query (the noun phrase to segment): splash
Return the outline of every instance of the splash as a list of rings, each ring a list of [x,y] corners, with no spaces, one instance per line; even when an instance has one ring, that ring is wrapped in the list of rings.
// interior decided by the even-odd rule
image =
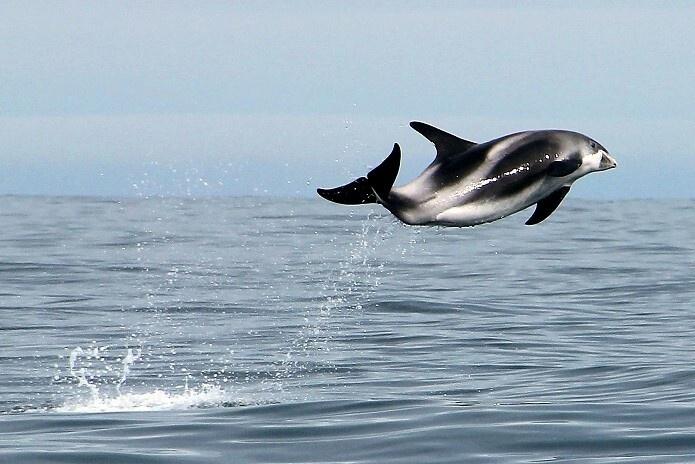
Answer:
[[[122,387],[126,383],[133,364],[139,360],[142,352],[140,348],[127,348],[124,357],[112,359],[108,353],[109,347],[92,346],[88,348],[77,347],[72,350],[69,357],[69,369],[71,378],[77,381],[77,387],[85,388],[89,392],[88,396],[70,401],[55,409],[59,412],[102,412],[180,409],[218,405],[224,402],[224,391],[218,386],[206,385],[196,388],[189,388],[187,383],[176,392],[170,392],[160,389],[147,392],[123,392]],[[119,370],[111,365],[120,362],[120,375],[113,377]]]
[[[223,388],[219,383],[206,381],[200,385],[189,387],[190,374],[183,377],[183,385],[160,388],[141,384],[125,389],[132,367],[141,360],[142,348],[126,348],[125,355],[121,357],[110,353],[110,347],[91,346],[87,348],[77,347],[70,352],[68,364],[70,377],[65,380],[78,390],[71,393],[78,394],[57,407],[49,407],[44,410],[68,413],[89,413],[179,410],[197,408],[230,407],[258,404],[267,404],[277,402],[274,396],[276,390],[267,385],[244,388],[239,385],[235,386],[233,394]]]
[[[95,347],[92,349],[84,350],[80,347],[73,349],[69,358],[69,368],[71,376],[78,381],[78,386],[88,388],[91,394],[92,398],[98,398],[99,394],[98,386],[90,382],[87,377],[84,366],[77,368],[78,359],[85,356],[88,360],[94,358],[99,359],[99,347]]]
[[[116,389],[119,394],[121,393],[121,387],[125,382],[130,371],[130,367],[133,363],[139,359],[142,351],[138,349],[134,352],[132,348],[128,348],[127,353],[123,360],[122,374],[116,386]]]
[[[112,366],[114,360],[109,354],[109,346],[102,347],[94,346],[84,349],[78,346],[71,351],[69,358],[69,371],[72,378],[78,381],[78,386],[88,388],[92,397],[98,397],[100,393],[99,386],[100,384],[104,385],[113,384],[119,394],[121,386],[125,383],[130,372],[131,365],[140,358],[142,352],[141,348],[127,348],[125,356],[122,359],[117,357],[115,361],[121,363],[120,376],[114,380],[109,378],[118,370]]]

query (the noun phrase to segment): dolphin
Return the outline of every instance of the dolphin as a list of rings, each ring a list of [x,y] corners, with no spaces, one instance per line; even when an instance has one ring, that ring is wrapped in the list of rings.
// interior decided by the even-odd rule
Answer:
[[[573,182],[589,173],[615,168],[617,163],[603,146],[594,140],[580,133],[563,130],[538,130],[515,133],[482,143],[468,141],[425,123],[414,121],[409,125],[433,143],[436,149],[436,158],[418,177],[401,187],[393,187],[400,166],[401,148],[396,142],[390,155],[367,175],[345,185],[331,189],[316,189],[320,196],[335,203],[353,205],[358,204],[379,203],[405,224],[459,227],[473,226],[498,220],[535,204],[537,208],[525,224],[534,225],[546,219],[555,211],[569,191]]]

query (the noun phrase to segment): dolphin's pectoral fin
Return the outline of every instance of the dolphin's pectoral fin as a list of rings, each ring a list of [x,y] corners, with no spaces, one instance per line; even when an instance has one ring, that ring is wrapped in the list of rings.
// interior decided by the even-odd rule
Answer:
[[[551,215],[557,208],[570,189],[569,185],[560,188],[538,202],[535,210],[532,216],[526,221],[525,225],[534,225],[540,223]]]
[[[580,167],[582,163],[582,159],[569,159],[567,160],[562,160],[554,161],[549,165],[548,170],[548,174],[553,177],[563,177],[568,175],[575,171]]]
[[[422,122],[414,121],[409,124],[410,126],[429,140],[435,145],[437,153],[436,160],[439,161],[451,155],[463,153],[472,147],[476,145],[476,143],[462,139],[454,135]]]

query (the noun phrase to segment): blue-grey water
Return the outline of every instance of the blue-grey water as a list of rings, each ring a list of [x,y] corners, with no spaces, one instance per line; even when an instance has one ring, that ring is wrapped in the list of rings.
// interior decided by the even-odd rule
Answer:
[[[124,199],[1,197],[0,208],[0,462],[139,463],[255,462],[259,463],[566,462],[695,462],[695,201],[589,201],[571,198],[545,223],[530,228],[523,225],[531,210],[490,225],[461,229],[404,227],[375,207],[348,208],[317,200],[239,199]]]

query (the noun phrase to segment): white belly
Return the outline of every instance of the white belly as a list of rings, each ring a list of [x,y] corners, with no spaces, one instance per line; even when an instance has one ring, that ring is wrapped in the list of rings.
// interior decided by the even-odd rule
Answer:
[[[514,213],[529,206],[534,203],[526,201],[522,202],[509,200],[504,201],[484,202],[478,202],[449,208],[437,214],[433,224],[452,226],[471,226],[496,220]]]

